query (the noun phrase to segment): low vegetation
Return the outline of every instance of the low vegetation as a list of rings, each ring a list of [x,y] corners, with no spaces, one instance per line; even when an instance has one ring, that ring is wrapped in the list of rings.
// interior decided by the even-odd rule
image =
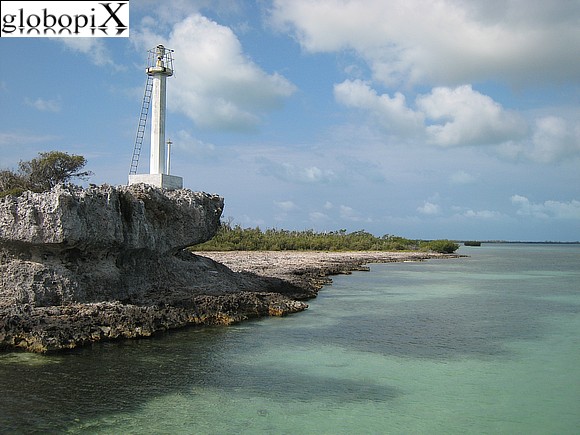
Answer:
[[[20,161],[16,171],[5,169],[0,170],[0,197],[8,195],[19,195],[24,191],[29,190],[35,192],[39,192],[48,191],[57,184],[67,182],[73,178],[78,178],[85,179],[93,173],[89,171],[80,171],[86,165],[86,160],[83,156],[73,155],[58,151],[40,152],[37,158],[27,161]]]
[[[313,230],[295,231],[276,229],[269,229],[262,231],[259,227],[253,228],[242,228],[241,226],[222,223],[215,237],[205,243],[193,246],[189,249],[199,251],[246,251],[269,250],[279,251],[283,250],[316,251],[385,251],[418,250],[432,251],[444,253],[451,253],[458,249],[460,245],[448,240],[424,241],[413,240],[391,235],[377,237],[365,231],[359,231],[348,233],[344,229],[332,232],[314,232]]]

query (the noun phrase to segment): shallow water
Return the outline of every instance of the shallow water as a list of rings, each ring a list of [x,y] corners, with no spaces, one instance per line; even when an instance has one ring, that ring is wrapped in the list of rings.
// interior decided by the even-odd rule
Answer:
[[[382,433],[449,434],[479,433],[574,434],[580,425],[580,245],[485,245],[459,250],[469,258],[371,265],[371,271],[333,277],[333,285],[323,289],[305,312],[283,318],[269,318],[229,327],[195,328],[163,334],[155,338],[102,344],[61,355],[43,356],[20,353],[0,354],[0,433],[22,433],[323,434]]]

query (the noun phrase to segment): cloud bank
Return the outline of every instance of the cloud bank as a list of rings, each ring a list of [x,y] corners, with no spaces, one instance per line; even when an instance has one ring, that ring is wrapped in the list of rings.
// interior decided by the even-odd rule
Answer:
[[[536,218],[545,219],[555,218],[556,219],[565,219],[580,220],[580,201],[574,200],[567,202],[562,202],[553,200],[549,200],[542,203],[533,203],[526,197],[519,195],[512,195],[511,200],[512,204],[518,208],[517,214],[523,216],[528,216]]]
[[[334,85],[334,98],[344,106],[365,113],[370,121],[386,138],[404,142],[424,143],[446,148],[465,146],[493,146],[497,155],[503,158],[549,163],[580,157],[579,112],[567,119],[557,107],[539,116],[508,109],[478,88],[490,83],[499,83],[514,90],[534,86],[546,87],[577,83],[580,76],[580,12],[577,2],[548,2],[541,0],[472,1],[448,0],[322,0],[274,0],[269,16],[269,23],[279,31],[291,33],[306,53],[351,53],[352,64],[344,66],[344,74],[352,77]],[[370,79],[361,80],[365,67],[369,69]]]
[[[450,147],[466,145],[478,145],[501,144],[505,142],[521,140],[527,134],[527,125],[523,118],[517,114],[508,111],[488,96],[473,90],[469,84],[453,88],[437,87],[427,94],[417,96],[415,103],[416,109],[407,106],[405,97],[398,91],[393,98],[386,94],[379,95],[366,83],[360,80],[347,80],[334,87],[335,98],[345,106],[361,110],[367,113],[378,125],[392,133],[422,137],[425,141],[444,147]]]
[[[535,83],[575,80],[580,73],[580,27],[578,23],[580,11],[576,2],[548,2],[544,0],[471,1],[447,0],[321,0],[315,2],[308,0],[274,0],[270,18],[272,25],[281,30],[293,33],[305,51],[315,53],[354,50],[365,60],[372,70],[374,80],[388,85],[409,83],[454,86],[500,76],[507,78],[512,84],[519,85],[522,81]]]

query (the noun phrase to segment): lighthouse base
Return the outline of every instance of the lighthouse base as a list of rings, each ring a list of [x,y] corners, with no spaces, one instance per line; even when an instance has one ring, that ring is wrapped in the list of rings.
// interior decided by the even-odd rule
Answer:
[[[183,178],[178,176],[171,175],[165,174],[135,174],[133,175],[129,175],[129,185],[142,183],[150,185],[169,190],[183,189]]]

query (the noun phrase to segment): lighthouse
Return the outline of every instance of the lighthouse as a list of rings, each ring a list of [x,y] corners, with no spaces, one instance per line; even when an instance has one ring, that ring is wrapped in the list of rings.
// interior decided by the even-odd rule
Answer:
[[[183,187],[183,178],[169,174],[170,145],[172,141],[166,142],[165,137],[167,78],[173,76],[173,65],[172,50],[158,44],[156,47],[148,51],[149,55],[146,73],[148,77],[142,107],[129,178],[129,184],[144,183],[167,189],[179,189]],[[136,171],[150,106],[151,112],[151,132],[150,151],[149,174],[137,174]]]

